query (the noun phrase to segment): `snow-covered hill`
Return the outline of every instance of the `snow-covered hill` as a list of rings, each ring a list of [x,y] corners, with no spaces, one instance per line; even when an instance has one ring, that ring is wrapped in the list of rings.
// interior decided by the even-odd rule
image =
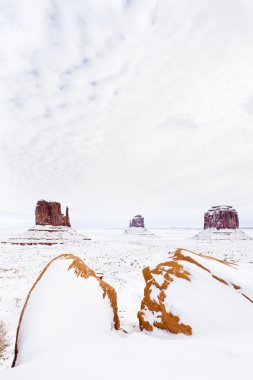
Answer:
[[[153,235],[148,229],[140,227],[129,227],[128,229],[124,231],[124,233],[129,235],[133,235],[148,236]]]
[[[77,232],[70,227],[62,226],[58,226],[44,225],[46,226],[39,225],[35,225],[35,226],[20,234],[16,236],[10,238],[2,242],[3,244],[22,245],[47,245],[49,246],[57,244],[77,244],[81,243],[85,240],[91,240],[84,235]]]
[[[222,229],[218,230],[215,228],[208,228],[210,229],[205,229],[199,232],[191,238],[195,239],[207,241],[210,240],[222,240],[229,241],[246,240],[250,240],[253,238],[243,231],[239,229]]]

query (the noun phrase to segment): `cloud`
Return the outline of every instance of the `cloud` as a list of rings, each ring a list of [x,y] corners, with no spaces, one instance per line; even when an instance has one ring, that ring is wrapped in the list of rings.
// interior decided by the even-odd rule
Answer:
[[[162,2],[158,0],[108,1],[89,0],[81,1],[40,0],[36,2],[26,0],[18,1],[0,1],[0,77],[1,81],[0,100],[0,167],[2,211],[18,212],[33,209],[36,201],[41,198],[57,200],[69,205],[74,219],[87,223],[89,219],[105,225],[122,225],[137,211],[147,215],[151,225],[166,224],[167,214],[169,225],[184,225],[185,214],[190,225],[201,225],[203,211],[215,203],[232,203],[249,223],[249,215],[253,214],[252,197],[252,115],[251,108],[253,88],[251,77],[253,61],[252,41],[253,6],[249,0],[242,2],[210,0],[187,0]]]

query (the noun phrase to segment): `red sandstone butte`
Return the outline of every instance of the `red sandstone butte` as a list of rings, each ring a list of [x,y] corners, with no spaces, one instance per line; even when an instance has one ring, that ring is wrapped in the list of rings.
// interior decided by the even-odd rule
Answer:
[[[239,228],[239,220],[237,212],[232,206],[214,206],[204,214],[204,229],[212,228],[216,228],[217,230],[224,229],[235,229]]]
[[[130,222],[129,227],[132,227],[145,228],[144,219],[145,218],[140,215],[135,215],[137,216],[134,216]]]
[[[61,204],[58,202],[48,202],[44,200],[39,200],[37,203],[35,213],[35,221],[36,225],[43,225],[62,226],[66,226],[71,227],[69,216],[68,207],[66,207],[66,217],[61,211]]]

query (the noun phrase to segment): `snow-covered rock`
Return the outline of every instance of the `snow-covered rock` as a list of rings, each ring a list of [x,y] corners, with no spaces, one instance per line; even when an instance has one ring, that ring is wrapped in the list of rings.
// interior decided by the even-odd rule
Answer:
[[[89,338],[101,337],[106,334],[110,333],[113,328],[119,329],[120,325],[117,306],[117,296],[116,291],[99,277],[79,258],[70,254],[63,254],[52,259],[42,272],[32,287],[25,302],[20,318],[17,333],[13,366],[21,364],[34,358],[41,354],[53,349],[57,349],[63,346],[74,344],[79,344]]]
[[[61,204],[58,202],[48,202],[44,200],[38,200],[35,211],[35,221],[36,225],[25,232],[16,237],[11,238],[6,241],[2,241],[2,243],[8,243],[14,245],[47,245],[49,246],[57,244],[79,243],[85,240],[90,240],[90,239],[72,229],[70,223],[68,206],[66,209],[66,216],[61,211]]]
[[[192,239],[211,241],[214,240],[227,240],[231,241],[242,240],[252,240],[252,238],[240,229],[223,229],[210,228],[202,230],[199,233],[192,237]]]
[[[149,231],[145,228],[145,226],[144,218],[142,215],[138,214],[139,215],[135,215],[130,221],[128,230],[123,231],[127,234],[132,235],[154,235]]]
[[[152,233],[145,228],[139,227],[129,227],[128,229],[124,231],[126,234],[133,235],[147,235],[149,236],[154,235]]]
[[[15,237],[13,237],[1,243],[16,245],[46,245],[50,246],[53,245],[58,244],[79,243],[85,240],[91,240],[86,236],[76,232],[75,230],[70,227],[64,226],[58,226],[46,225],[44,226],[40,225],[36,225],[25,232]]]
[[[148,266],[142,271],[146,284],[144,295],[138,315],[141,330],[153,331],[157,329],[162,329],[174,334],[182,333],[186,335],[205,336],[211,336],[232,335],[239,332],[246,333],[253,330],[253,290],[247,286],[238,266],[229,262],[223,261],[187,250],[178,249],[170,255],[169,260],[161,263],[151,270]]]

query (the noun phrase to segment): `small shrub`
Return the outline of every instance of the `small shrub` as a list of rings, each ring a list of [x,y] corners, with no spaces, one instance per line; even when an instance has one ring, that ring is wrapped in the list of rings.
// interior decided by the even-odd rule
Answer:
[[[6,349],[9,345],[9,341],[7,335],[7,330],[6,326],[3,321],[0,321],[0,359],[4,359],[4,356]]]

